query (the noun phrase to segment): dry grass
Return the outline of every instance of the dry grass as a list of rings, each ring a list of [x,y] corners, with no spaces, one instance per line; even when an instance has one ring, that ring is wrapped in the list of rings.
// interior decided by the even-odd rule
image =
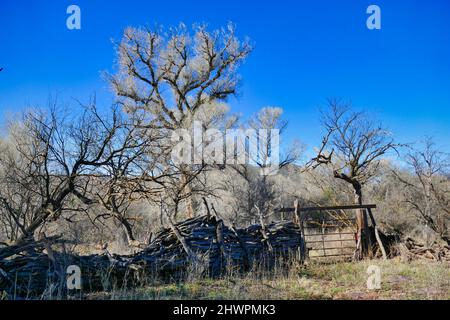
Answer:
[[[207,279],[195,277],[185,283],[171,284],[154,283],[134,290],[116,290],[111,293],[94,294],[86,296],[87,299],[223,299],[231,300],[242,299],[294,300],[301,299],[446,299],[450,299],[450,265],[443,263],[431,263],[419,261],[405,263],[399,260],[381,261],[377,260],[355,263],[311,264],[306,267],[294,266],[288,272],[278,271],[268,273],[258,272],[250,273],[244,276],[227,276],[220,279]],[[381,290],[368,290],[366,285],[367,277],[367,268],[371,265],[378,265],[381,269]]]

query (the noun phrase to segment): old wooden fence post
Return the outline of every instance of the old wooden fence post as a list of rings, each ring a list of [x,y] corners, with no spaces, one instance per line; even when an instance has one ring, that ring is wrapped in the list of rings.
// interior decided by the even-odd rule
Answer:
[[[384,260],[387,260],[387,256],[386,251],[379,235],[378,228],[378,227],[374,218],[372,212],[370,208],[368,208],[367,211],[368,213],[374,228],[375,237],[381,252]]]
[[[307,256],[305,238],[303,224],[303,220],[301,216],[301,214],[299,210],[299,202],[297,198],[294,202],[294,222],[299,226],[300,232],[300,255],[299,253],[300,258],[300,262],[303,263],[306,261]]]

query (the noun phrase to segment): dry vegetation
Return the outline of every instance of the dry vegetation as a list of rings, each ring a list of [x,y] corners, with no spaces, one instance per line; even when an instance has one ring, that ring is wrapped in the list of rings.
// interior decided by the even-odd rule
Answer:
[[[335,299],[399,299],[403,300],[412,299],[441,299],[446,300],[450,299],[450,265],[446,263],[432,263],[419,261],[409,262],[403,262],[399,259],[385,261],[338,262],[331,264],[315,264],[293,267],[288,271],[256,272],[241,276],[228,275],[220,279],[214,279],[194,278],[189,281],[181,283],[165,284],[157,283],[133,290],[126,290],[117,289],[113,292],[87,295],[85,299],[218,299],[238,299],[291,300],[314,299],[324,300]],[[381,267],[381,290],[367,290],[367,269],[369,265],[376,265]]]
[[[181,25],[168,30],[140,28],[126,28],[122,41],[117,44],[117,73],[106,76],[116,98],[115,105],[107,109],[97,107],[94,99],[78,108],[64,110],[53,100],[49,108],[36,108],[11,119],[0,140],[0,251],[40,240],[45,243],[55,236],[65,241],[65,254],[118,253],[135,253],[149,246],[161,230],[172,230],[177,241],[176,247],[195,263],[195,254],[176,225],[182,221],[204,215],[214,216],[236,230],[258,223],[262,231],[259,245],[268,243],[265,225],[287,218],[277,209],[298,202],[300,206],[308,206],[377,203],[378,209],[375,213],[379,230],[403,241],[411,236],[423,245],[414,249],[417,254],[438,255],[450,245],[450,156],[427,138],[423,144],[406,145],[395,141],[395,137],[370,115],[343,101],[331,99],[322,114],[324,136],[312,159],[305,159],[303,146],[282,144],[277,171],[273,171],[272,144],[259,145],[260,154],[251,160],[251,141],[226,152],[225,159],[240,151],[249,161],[245,164],[201,161],[189,164],[176,162],[173,155],[177,144],[171,137],[174,130],[191,129],[195,122],[201,121],[204,130],[213,128],[222,132],[227,129],[279,130],[282,135],[287,125],[280,107],[266,107],[245,120],[230,112],[229,98],[239,92],[238,68],[252,52],[251,42],[238,39],[232,26],[211,32],[204,26],[196,26],[192,31]],[[139,290],[113,293],[113,298],[331,298],[449,298],[448,265],[415,261],[406,264],[396,260],[382,263],[384,278],[382,291],[365,291],[365,272],[368,262],[315,265],[267,274],[261,271],[242,277],[230,276],[220,280],[197,279],[182,284],[152,285]],[[355,214],[358,227],[355,258],[362,259],[367,253],[369,240],[367,217],[361,209]],[[0,267],[0,283],[9,276]],[[205,148],[215,144],[207,140]],[[47,247],[45,256],[52,255]]]

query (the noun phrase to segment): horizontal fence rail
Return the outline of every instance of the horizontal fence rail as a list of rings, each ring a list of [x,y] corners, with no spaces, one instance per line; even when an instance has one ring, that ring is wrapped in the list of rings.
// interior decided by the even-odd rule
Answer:
[[[370,205],[353,205],[335,206],[313,207],[307,207],[289,208],[282,208],[277,210],[278,212],[283,213],[295,212],[296,210],[299,212],[323,211],[342,210],[366,209],[376,209],[376,205],[372,204]]]

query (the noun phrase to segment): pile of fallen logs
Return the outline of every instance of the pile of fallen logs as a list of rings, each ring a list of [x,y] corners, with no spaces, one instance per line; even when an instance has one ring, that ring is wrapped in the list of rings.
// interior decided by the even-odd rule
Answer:
[[[301,235],[299,227],[291,222],[273,223],[266,226],[254,225],[244,229],[238,229],[226,226],[223,222],[213,217],[194,218],[160,232],[146,249],[131,258],[129,264],[134,266],[143,265],[147,268],[150,266],[156,268],[160,274],[172,277],[178,272],[187,272],[186,266],[193,263],[198,267],[204,268],[200,271],[212,276],[221,275],[228,266],[244,270],[263,264],[267,267],[271,267],[279,258],[289,258],[298,251],[301,245]]]
[[[64,249],[64,244],[61,240],[55,241],[51,239],[39,240],[41,241],[29,242],[15,246],[7,247],[0,249],[0,292],[4,291],[11,295],[20,297],[27,296],[40,296],[44,295],[55,296],[61,296],[66,294],[66,270],[69,265],[78,265],[83,271],[83,284],[87,291],[102,290],[107,288],[107,284],[111,283],[109,280],[116,276],[119,280],[125,273],[126,269],[114,267],[112,256],[108,254],[99,255],[81,256],[64,252],[64,250],[58,251],[51,249],[61,245]]]
[[[450,262],[450,246],[446,245],[441,245],[435,244],[429,247],[417,242],[411,238],[406,238],[403,242],[398,243],[397,250],[397,254],[404,257],[408,260],[416,260],[439,261],[443,261]]]
[[[266,226],[254,225],[242,230],[227,226],[222,221],[210,216],[206,216],[188,220],[178,224],[173,224],[155,236],[147,248],[133,255],[126,256],[112,255],[107,252],[100,255],[80,256],[65,252],[63,243],[57,251],[56,239],[47,239],[15,246],[0,247],[0,291],[19,297],[30,296],[63,296],[67,293],[66,284],[66,268],[71,265],[78,265],[82,272],[83,292],[107,290],[114,286],[132,285],[138,279],[159,279],[176,280],[195,272],[205,275],[214,276],[221,275],[228,269],[243,271],[256,267],[271,268],[284,259],[298,258],[302,242],[300,228],[292,222],[271,223]]]

